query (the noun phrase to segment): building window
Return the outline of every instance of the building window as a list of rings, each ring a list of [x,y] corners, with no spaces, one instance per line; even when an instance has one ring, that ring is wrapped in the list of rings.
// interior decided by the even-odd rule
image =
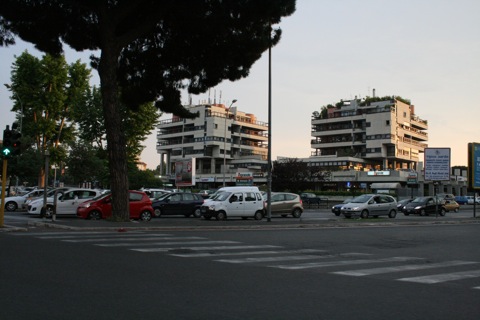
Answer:
[[[218,129],[218,124],[215,123],[214,125],[215,129]]]
[[[386,126],[390,126],[390,120],[386,120]]]
[[[407,113],[405,112],[403,112],[403,117],[406,118],[407,117]]]

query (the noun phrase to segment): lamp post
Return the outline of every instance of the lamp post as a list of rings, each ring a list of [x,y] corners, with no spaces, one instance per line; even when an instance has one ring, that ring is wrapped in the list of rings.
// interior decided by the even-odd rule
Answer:
[[[22,133],[22,129],[23,115],[23,105],[22,101],[19,96],[14,90],[13,92],[11,85],[5,83],[4,85],[8,90],[12,91],[12,92],[17,98],[20,103],[21,109],[20,117],[19,132]]]
[[[237,100],[235,98],[231,103],[229,107],[226,111],[225,118],[224,137],[224,150],[223,169],[223,187],[227,186],[226,185],[226,142],[227,124],[227,119],[229,112],[230,109],[235,102],[237,102]]]

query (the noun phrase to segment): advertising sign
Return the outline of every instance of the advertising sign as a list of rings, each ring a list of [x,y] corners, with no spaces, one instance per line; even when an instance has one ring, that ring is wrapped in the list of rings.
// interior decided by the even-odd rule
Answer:
[[[179,160],[175,162],[175,182],[177,187],[194,186],[195,184],[195,157],[190,159],[185,159]]]
[[[480,143],[469,143],[468,146],[468,183],[470,189],[480,189]]]
[[[450,181],[450,162],[451,148],[425,148],[424,156],[425,172],[425,181]]]
[[[237,172],[236,177],[236,185],[239,186],[252,186],[253,184],[253,173],[251,172]]]

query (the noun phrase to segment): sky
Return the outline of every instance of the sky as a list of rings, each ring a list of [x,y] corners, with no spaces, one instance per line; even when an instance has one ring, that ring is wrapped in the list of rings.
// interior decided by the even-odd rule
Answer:
[[[327,105],[344,100],[371,96],[374,88],[377,96],[400,96],[410,100],[415,107],[415,114],[429,123],[428,136],[428,148],[451,148],[451,165],[468,166],[467,147],[469,142],[480,142],[480,18],[480,1],[474,0],[297,0],[297,11],[277,25],[282,29],[282,40],[272,50],[272,106],[271,110],[272,160],[280,156],[303,158],[309,157],[313,150],[310,146],[312,113]],[[205,103],[209,100],[228,105],[235,99],[238,110],[256,114],[258,121],[268,121],[268,54],[266,51],[253,66],[248,77],[235,82],[225,81],[203,94],[191,97],[193,104]],[[8,48],[0,47],[0,84],[10,83],[11,68],[16,56],[25,51],[41,57],[42,53],[35,50],[32,45],[20,41]],[[11,125],[15,117],[11,111],[11,93],[1,84],[0,89],[0,128]],[[156,151],[156,129],[147,139],[140,159],[152,170],[161,161]],[[80,59],[87,64],[90,53],[77,53],[65,47],[67,63]],[[98,76],[95,71],[90,83],[98,85]],[[181,101],[187,105],[191,98],[184,93]],[[161,119],[171,118],[171,114],[164,114]]]

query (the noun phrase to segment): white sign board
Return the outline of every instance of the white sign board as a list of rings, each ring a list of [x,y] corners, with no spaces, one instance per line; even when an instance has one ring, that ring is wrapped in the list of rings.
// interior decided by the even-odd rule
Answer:
[[[425,174],[425,181],[450,181],[450,158],[451,152],[450,148],[425,148],[424,154]]]

